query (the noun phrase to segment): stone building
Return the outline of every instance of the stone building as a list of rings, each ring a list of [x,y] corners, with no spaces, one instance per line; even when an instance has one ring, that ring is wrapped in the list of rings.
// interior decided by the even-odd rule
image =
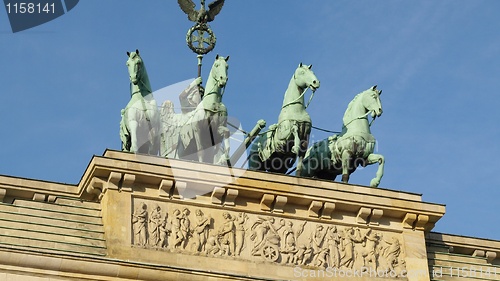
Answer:
[[[0,175],[0,280],[262,280],[333,280],[347,278],[351,280],[500,280],[500,241],[496,241],[432,232],[432,228],[445,213],[445,205],[423,202],[420,194],[242,170],[205,164],[138,155],[108,150],[101,156],[94,156],[77,185],[63,184]]]

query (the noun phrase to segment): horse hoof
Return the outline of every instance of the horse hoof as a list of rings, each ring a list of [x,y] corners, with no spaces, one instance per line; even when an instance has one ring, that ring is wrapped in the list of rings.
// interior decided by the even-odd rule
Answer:
[[[370,186],[373,187],[378,187],[378,186],[380,183],[381,182],[375,179],[372,179],[370,183]]]
[[[342,182],[344,183],[348,183],[349,179],[349,175],[344,174],[343,176],[342,174]]]

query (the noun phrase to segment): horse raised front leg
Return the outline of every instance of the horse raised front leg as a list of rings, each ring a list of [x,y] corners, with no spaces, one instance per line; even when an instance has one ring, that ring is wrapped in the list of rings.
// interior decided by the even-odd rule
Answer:
[[[376,164],[374,163],[379,163],[379,165],[378,169],[376,173],[376,177],[371,180],[370,185],[372,187],[377,187],[380,183],[382,176],[383,178],[385,160],[383,156],[384,155],[376,154],[370,154],[367,159],[367,165]]]
[[[341,157],[342,167],[342,182],[344,183],[348,183],[350,175],[349,174],[349,164],[351,156],[350,152],[347,150],[343,150]]]

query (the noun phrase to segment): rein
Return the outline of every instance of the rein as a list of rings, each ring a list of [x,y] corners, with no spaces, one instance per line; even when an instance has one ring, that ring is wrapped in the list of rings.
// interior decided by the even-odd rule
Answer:
[[[351,123],[356,120],[363,119],[369,115],[369,114],[373,112],[373,110],[371,110],[369,111],[363,115],[353,119],[351,121],[347,122],[347,124],[343,125],[346,127]],[[370,128],[373,122],[376,118],[376,115],[369,124],[369,126]]]
[[[216,82],[213,88],[208,94],[204,94],[203,97],[204,99],[207,96],[214,94],[219,94],[219,92],[217,91],[213,91],[216,89],[219,87],[220,87],[221,91],[220,95],[222,100],[222,96],[223,97],[225,91],[226,85],[222,87],[218,86],[220,85],[219,81],[220,80],[215,77],[213,77],[217,75],[212,75],[212,77]]]
[[[281,109],[283,109],[288,106],[296,103],[300,103],[299,100],[304,96],[306,92],[309,88],[310,87],[306,87],[299,97],[292,101],[284,105],[283,105]],[[309,100],[307,104],[304,108],[305,110],[309,106],[311,101],[312,101],[315,91],[316,90],[312,90],[312,93]]]
[[[213,91],[209,92],[209,93],[205,95],[204,93],[203,97],[204,97],[214,94],[220,94],[217,91]],[[223,97],[225,89],[225,85],[224,87],[221,87],[222,92],[220,93],[221,98]],[[214,86],[215,89],[218,86]]]

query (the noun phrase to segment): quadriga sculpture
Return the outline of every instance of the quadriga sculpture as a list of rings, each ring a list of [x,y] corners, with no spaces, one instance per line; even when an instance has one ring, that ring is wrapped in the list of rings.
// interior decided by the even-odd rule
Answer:
[[[270,126],[268,131],[264,133],[255,141],[250,150],[249,161],[249,169],[267,171],[281,173],[285,173],[293,166],[298,156],[297,169],[296,175],[301,175],[302,160],[307,148],[312,124],[311,119],[306,110],[306,106],[304,100],[304,95],[307,89],[311,88],[313,92],[320,86],[320,82],[311,69],[312,65],[308,66],[301,63],[295,71],[291,79],[288,87],[285,93],[282,107],[278,119],[278,123]]]
[[[146,68],[138,50],[134,52],[127,52],[128,57],[127,64],[130,80],[130,92],[131,98],[125,109],[122,110],[122,118],[120,124],[120,136],[122,143],[122,150],[137,153],[142,153],[146,154],[157,155],[159,150],[159,130],[160,126],[159,115],[157,104],[153,96]]]
[[[224,57],[217,55],[208,77],[204,94],[201,100],[195,108],[183,107],[183,113],[177,115],[173,110],[173,103],[169,101],[165,102],[162,107],[162,123],[164,139],[162,142],[161,156],[191,160],[196,160],[200,162],[220,164],[226,164],[229,159],[229,137],[230,133],[227,127],[227,110],[225,106],[222,102],[222,99],[227,81],[228,61],[229,57]],[[197,87],[197,83],[201,83],[201,79],[197,79],[190,87]],[[224,143],[222,156],[219,155],[222,141]]]
[[[374,86],[369,89],[357,95],[349,104],[343,118],[343,127],[341,135],[334,135],[322,141],[315,143],[308,150],[304,159],[303,176],[334,180],[336,176],[342,174],[342,182],[347,183],[350,175],[354,172],[359,165],[364,166],[379,163],[378,171],[376,173],[376,177],[371,180],[370,186],[374,187],[378,186],[383,175],[384,167],[384,157],[379,154],[373,154],[376,141],[370,130],[370,125],[367,116],[371,114],[372,118],[380,117],[383,111],[380,96],[383,91],[375,89],[378,86]]]

